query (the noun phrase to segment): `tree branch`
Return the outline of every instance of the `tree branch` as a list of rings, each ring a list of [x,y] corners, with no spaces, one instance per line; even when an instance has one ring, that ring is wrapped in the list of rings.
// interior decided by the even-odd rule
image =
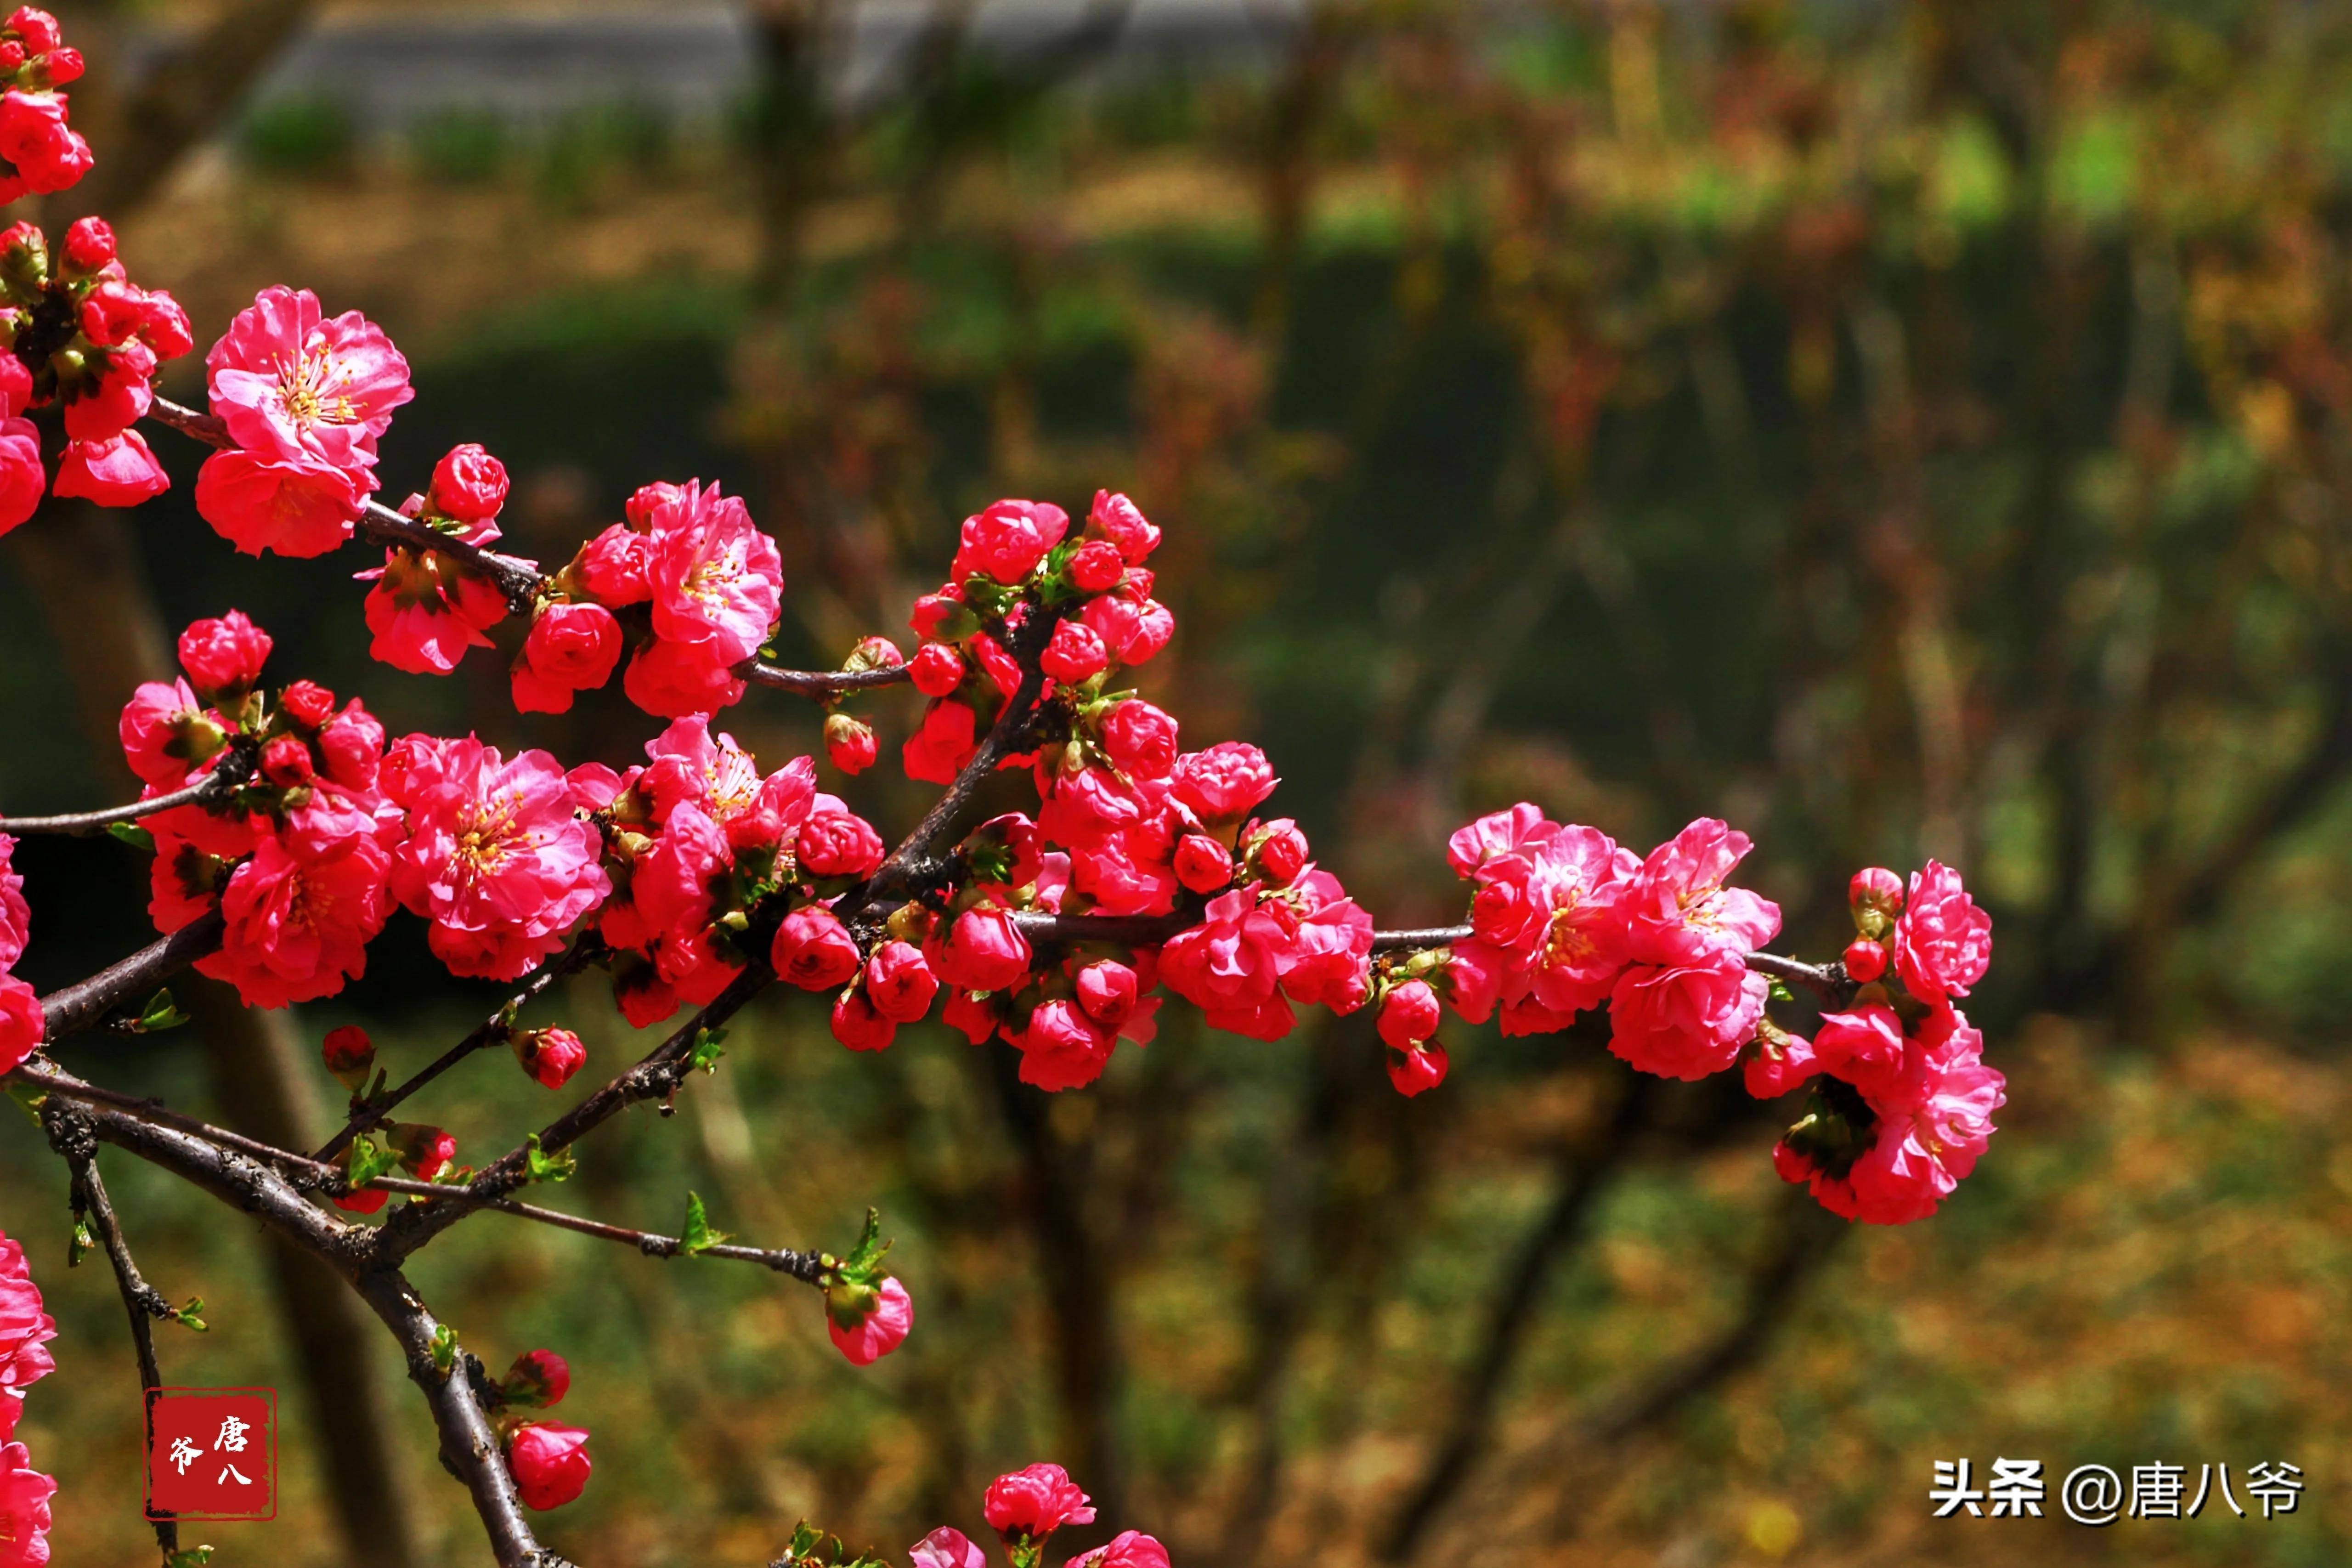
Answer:
[[[218,947],[226,922],[217,906],[176,931],[152,943],[99,973],[42,997],[45,1041],[51,1043],[97,1026],[114,1008],[142,997]]]
[[[733,667],[733,674],[748,682],[818,700],[827,700],[850,691],[881,688],[912,680],[909,669],[904,665],[857,670],[814,671],[791,670],[769,665],[753,658]]]
[[[93,812],[31,817],[0,818],[0,832],[13,835],[48,834],[92,837],[117,824],[131,822],[183,805],[209,804],[227,797],[251,778],[255,765],[255,749],[241,738],[234,742],[211,771],[184,788],[164,795]]]
[[[424,1200],[450,1201],[467,1207],[489,1209],[570,1231],[629,1246],[650,1258],[705,1257],[755,1263],[808,1284],[816,1284],[824,1274],[819,1253],[785,1248],[764,1249],[724,1242],[685,1253],[682,1238],[629,1228],[510,1199],[476,1196],[467,1187],[381,1176],[371,1186]]]

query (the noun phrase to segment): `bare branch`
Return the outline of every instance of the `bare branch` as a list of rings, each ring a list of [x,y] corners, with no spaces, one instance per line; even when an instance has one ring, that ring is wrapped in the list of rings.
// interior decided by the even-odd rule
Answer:
[[[99,973],[42,997],[45,1040],[51,1043],[97,1026],[112,1009],[144,997],[172,977],[218,948],[226,921],[217,906],[176,931],[152,943]]]
[[[251,778],[255,763],[254,747],[235,741],[210,772],[180,790],[117,806],[90,812],[33,817],[0,818],[0,832],[12,835],[49,834],[92,837],[118,824],[131,822],[184,805],[205,805],[226,799]]]
[[[765,1249],[720,1242],[687,1253],[681,1238],[622,1226],[510,1199],[478,1196],[463,1186],[428,1183],[404,1178],[379,1177],[370,1185],[421,1200],[447,1201],[469,1207],[489,1209],[570,1231],[633,1247],[646,1256],[664,1259],[686,1255],[753,1262],[806,1283],[816,1284],[824,1273],[818,1253],[785,1248]]]
[[[858,670],[807,671],[785,669],[766,664],[755,658],[735,666],[732,673],[749,682],[818,700],[828,700],[847,692],[886,687],[911,680],[911,671],[904,665]]]

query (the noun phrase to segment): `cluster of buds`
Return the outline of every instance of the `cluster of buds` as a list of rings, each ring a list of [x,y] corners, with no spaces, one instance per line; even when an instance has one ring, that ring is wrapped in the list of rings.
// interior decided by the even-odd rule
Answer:
[[[187,353],[194,345],[186,315],[167,292],[144,290],[128,281],[110,226],[94,216],[75,221],[55,254],[38,227],[20,222],[0,234],[0,533],[29,519],[48,483],[37,429],[24,415],[27,408],[60,402],[68,441],[55,477],[54,493],[115,506],[132,506],[168,488],[168,479],[133,424],[152,405],[152,383],[160,362]]]
[[[389,1121],[353,1139],[346,1152],[344,1169],[345,1192],[331,1194],[331,1200],[342,1211],[373,1215],[383,1209],[392,1194],[387,1190],[369,1185],[377,1177],[400,1169],[416,1180],[458,1184],[471,1179],[472,1169],[456,1165],[457,1142],[445,1129],[428,1124]],[[329,1073],[350,1092],[352,1110],[359,1112],[384,1090],[385,1077],[370,1036],[358,1026],[342,1026],[328,1032],[321,1043],[321,1059]]]
[[[94,163],[89,144],[68,123],[68,96],[59,90],[83,75],[84,63],[79,50],[64,45],[58,22],[48,12],[21,5],[0,23],[0,206],[25,195],[58,193],[77,184]]]
[[[543,1511],[567,1504],[580,1497],[593,1470],[588,1430],[543,1420],[519,1420],[502,1414],[497,1419],[500,1447],[520,1500],[528,1509]],[[537,1349],[518,1356],[504,1377],[492,1382],[486,1392],[495,1410],[545,1409],[560,1404],[569,1391],[571,1381],[567,1362],[551,1350]]]
[[[838,695],[829,704],[823,734],[829,760],[844,773],[854,776],[873,766],[878,757],[878,741],[871,725],[841,709]],[[852,675],[903,668],[905,660],[899,649],[889,639],[877,636],[863,638],[841,668]]]

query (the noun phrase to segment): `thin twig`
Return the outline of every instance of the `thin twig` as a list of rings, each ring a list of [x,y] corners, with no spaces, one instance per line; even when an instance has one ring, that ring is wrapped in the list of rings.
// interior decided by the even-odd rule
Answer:
[[[514,1018],[520,1007],[555,982],[586,966],[602,950],[601,942],[584,934],[559,960],[544,964],[525,979],[520,989],[488,1018],[444,1054],[394,1089],[353,1110],[346,1123],[312,1157],[327,1163],[337,1159],[357,1136],[383,1123],[392,1110],[476,1051],[504,1042],[511,1034]]]
[[[92,976],[42,997],[45,1041],[51,1043],[97,1026],[113,1008],[142,997],[219,946],[226,921],[217,906],[179,930]]]
[[[811,671],[786,669],[766,664],[755,658],[735,666],[732,673],[751,683],[819,700],[826,700],[850,691],[881,688],[912,680],[910,668],[903,665],[856,670]]]
[[[490,1209],[573,1232],[633,1247],[646,1257],[666,1258],[688,1255],[756,1263],[809,1284],[817,1283],[823,1273],[819,1254],[787,1248],[766,1249],[719,1242],[687,1253],[682,1238],[625,1227],[514,1200],[477,1195],[462,1185],[435,1184],[405,1178],[378,1177],[369,1185],[421,1200],[452,1202],[471,1207]]]

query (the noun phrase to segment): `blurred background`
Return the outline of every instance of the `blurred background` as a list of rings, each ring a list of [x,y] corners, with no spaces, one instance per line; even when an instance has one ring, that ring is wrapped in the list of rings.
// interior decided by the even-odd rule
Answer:
[[[2352,1176],[2344,1011],[2352,1001],[2352,15],[2293,0],[1642,3],[1638,0],[764,0],[754,5],[236,3],[62,7],[93,68],[74,103],[100,162],[44,219],[106,210],[136,279],[175,291],[207,344],[258,288],[284,280],[384,323],[414,362],[419,395],[383,443],[394,500],[456,440],[483,441],[514,471],[509,546],[558,561],[647,479],[719,479],[783,545],[788,662],[830,663],[940,578],[959,519],[990,499],[1128,489],[1168,532],[1160,584],[1181,632],[1142,682],[1194,743],[1260,740],[1322,859],[1391,925],[1458,912],[1442,839],[1471,814],[1526,798],[1643,847],[1706,811],[1756,835],[1748,878],[1787,910],[1786,952],[1833,954],[1853,868],[1952,860],[1995,914],[1998,958],[1970,1009],[2011,1089],[1990,1156],[1933,1221],[1851,1233],[1773,1179],[1773,1118],[1737,1087],[1636,1081],[1586,1033],[1512,1040],[1454,1027],[1451,1081],[1409,1104],[1389,1088],[1368,1019],[1317,1019],[1276,1047],[1205,1032],[1183,1008],[1091,1092],[1045,1098],[1013,1082],[1011,1052],[923,1027],[877,1059],[843,1053],[811,1003],[778,996],[738,1022],[719,1072],[595,1139],[555,1204],[673,1230],[690,1188],[747,1240],[841,1247],[876,1202],[920,1310],[907,1348],[862,1373],[826,1346],[815,1298],[749,1268],[668,1262],[485,1215],[416,1261],[422,1291],[494,1367],[539,1344],[570,1356],[595,1478],[543,1536],[596,1568],[768,1560],[802,1515],[893,1552],[942,1521],[973,1531],[986,1479],[1041,1457],[1066,1463],[1116,1528],[1150,1529],[1186,1568],[1343,1563],[2341,1563],[2352,1553]],[[387,721],[625,763],[653,726],[617,700],[518,719],[498,656],[436,682],[370,665],[348,558],[246,561],[193,515],[194,447],[158,433],[179,488],[131,515],[54,509],[0,544],[0,803],[30,813],[126,798],[111,715],[187,619],[242,606],[278,637],[272,670],[362,694]],[[209,1335],[159,1330],[167,1382],[279,1388],[285,1501],[275,1523],[192,1527],[221,1563],[414,1568],[488,1559],[388,1342],[247,1223],[110,1151],[103,1163],[149,1278],[208,1303]],[[342,997],[268,1018],[183,985],[195,1029],[69,1046],[68,1066],[288,1142],[314,1142],[338,1094],[315,1060],[327,1027],[363,1020],[396,1068],[416,1066],[480,1018],[495,993],[446,978],[402,915]],[[104,1265],[65,1270],[64,1170],[15,1117],[0,1131],[0,1226],[26,1241],[64,1331],[20,1434],[58,1475],[57,1562],[141,1563],[136,1373]],[[1935,1459],[2135,1465],[2302,1466],[2311,1488],[2293,1518],[2066,1522],[1928,1518]],[[140,858],[103,840],[26,844],[38,985],[76,978],[148,940]],[[563,1103],[489,1058],[417,1106],[486,1159]],[[771,765],[818,746],[813,710],[756,690],[725,722]],[[643,1050],[589,980],[562,1003],[604,1075]],[[887,830],[924,800],[886,767],[843,791]],[[866,703],[892,757],[915,708],[902,692]]]

